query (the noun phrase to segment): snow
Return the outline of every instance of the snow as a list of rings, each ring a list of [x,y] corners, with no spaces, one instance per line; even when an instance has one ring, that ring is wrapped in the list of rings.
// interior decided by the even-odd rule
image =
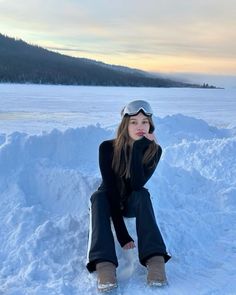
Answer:
[[[236,294],[236,227],[236,160],[235,156],[236,144],[235,112],[236,108],[235,93],[220,90],[123,88],[17,85],[7,85],[0,85],[0,215],[1,219],[0,234],[0,294],[9,295],[61,295],[96,294],[96,274],[89,274],[85,266],[87,247],[89,220],[89,197],[97,188],[101,180],[98,165],[98,147],[101,141],[113,137],[119,120],[119,111],[126,102],[134,98],[149,98],[158,116],[154,118],[158,140],[163,148],[163,155],[157,169],[147,186],[151,193],[157,220],[172,258],[166,265],[169,286],[154,291],[145,285],[145,268],[140,265],[137,258],[137,249],[124,251],[116,244],[119,266],[117,270],[119,287],[115,294],[160,294],[179,295],[200,294],[209,295]],[[134,219],[125,219],[131,235],[137,240]]]

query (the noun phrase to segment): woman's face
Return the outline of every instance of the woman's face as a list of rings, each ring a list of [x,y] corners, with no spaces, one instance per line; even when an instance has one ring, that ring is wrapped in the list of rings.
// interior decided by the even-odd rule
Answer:
[[[150,123],[148,117],[143,114],[141,112],[134,116],[130,116],[128,126],[128,132],[129,136],[134,140],[137,140],[144,136],[145,136],[145,134],[149,133],[150,125]]]

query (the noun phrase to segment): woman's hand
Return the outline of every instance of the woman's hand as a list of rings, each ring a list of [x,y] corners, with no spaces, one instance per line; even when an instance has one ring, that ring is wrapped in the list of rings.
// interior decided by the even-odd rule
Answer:
[[[124,251],[125,250],[132,249],[136,247],[134,242],[132,241],[128,243],[123,246]]]
[[[145,137],[150,140],[153,141],[153,140],[156,141],[155,135],[152,133],[147,133],[143,135],[145,136]]]

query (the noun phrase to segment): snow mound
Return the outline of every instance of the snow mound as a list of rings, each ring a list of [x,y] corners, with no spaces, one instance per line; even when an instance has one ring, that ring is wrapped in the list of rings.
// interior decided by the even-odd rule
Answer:
[[[94,274],[89,274],[85,267],[89,221],[89,199],[100,183],[100,175],[98,167],[98,147],[101,141],[114,137],[113,131],[96,126],[90,126],[74,129],[68,129],[63,132],[56,130],[36,136],[17,132],[9,135],[0,134],[0,215],[3,223],[0,229],[0,294],[13,295],[96,294],[96,278]],[[236,287],[236,267],[234,263],[236,254],[236,230],[233,226],[236,216],[236,162],[235,158],[236,138],[234,129],[218,129],[209,125],[204,121],[181,115],[175,115],[162,118],[154,118],[157,127],[156,132],[159,141],[163,148],[163,156],[157,169],[147,186],[151,193],[157,220],[169,250],[173,257],[167,265],[169,285],[160,292],[163,294],[234,294]],[[119,260],[118,275],[119,285],[118,294],[153,294],[158,292],[145,287],[145,268],[138,263],[137,249],[126,252],[121,249],[116,240],[117,252]],[[136,241],[135,219],[125,219],[131,234]]]

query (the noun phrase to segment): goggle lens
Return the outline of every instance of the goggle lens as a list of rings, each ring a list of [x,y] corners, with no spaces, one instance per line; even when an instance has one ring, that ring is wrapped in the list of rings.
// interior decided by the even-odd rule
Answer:
[[[138,114],[141,110],[147,116],[152,116],[153,112],[151,108],[151,107],[148,102],[141,100],[137,100],[129,103],[124,109],[122,113],[122,116],[128,115],[130,116]]]

